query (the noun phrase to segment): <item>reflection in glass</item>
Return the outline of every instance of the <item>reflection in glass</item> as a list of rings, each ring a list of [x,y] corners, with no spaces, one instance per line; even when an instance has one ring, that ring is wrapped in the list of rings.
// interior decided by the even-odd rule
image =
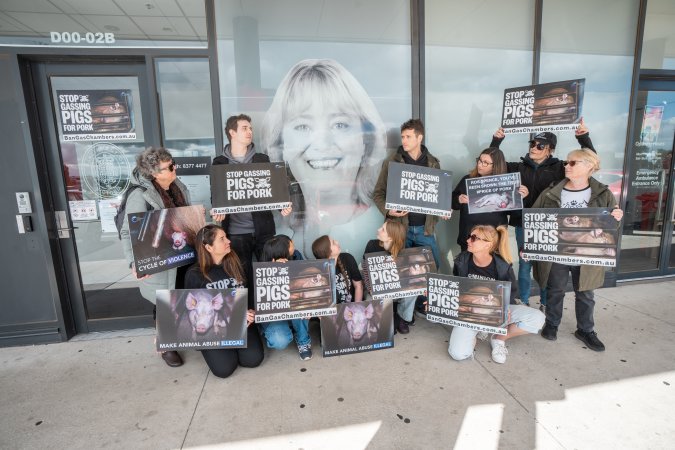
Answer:
[[[647,8],[645,20],[640,66],[644,69],[658,69],[675,70],[675,37],[672,30],[675,29],[675,3],[671,0],[649,0],[647,3]]]

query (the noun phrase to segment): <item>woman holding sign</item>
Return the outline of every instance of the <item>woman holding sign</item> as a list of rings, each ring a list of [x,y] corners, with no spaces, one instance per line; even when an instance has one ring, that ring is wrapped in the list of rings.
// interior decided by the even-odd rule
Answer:
[[[495,175],[501,175],[507,173],[507,166],[503,152],[499,148],[493,147],[489,147],[482,151],[476,161],[476,167],[467,175],[462,178],[456,186],[452,194],[452,210],[460,210],[460,221],[457,242],[460,246],[462,251],[467,251],[467,239],[473,226],[480,224],[489,225],[496,227],[500,225],[507,225],[508,221],[508,212],[493,212],[469,214],[468,204],[469,200],[467,195],[466,180],[472,178]],[[518,191],[522,196],[527,196],[527,190],[521,185]]]
[[[575,298],[575,309],[577,321],[577,328],[574,335],[594,351],[605,351],[605,346],[598,338],[594,328],[593,310],[595,304],[593,290],[602,286],[604,282],[604,267],[587,265],[571,266],[557,263],[535,261],[533,265],[535,278],[541,286],[546,286],[549,293],[546,308],[546,323],[541,334],[545,339],[556,340],[558,327],[562,317],[565,289],[571,271]],[[571,151],[563,163],[565,168],[565,179],[543,191],[534,204],[532,208],[568,208],[601,207],[614,208],[611,214],[618,222],[623,218],[623,211],[619,209],[617,201],[607,186],[592,178],[592,174],[600,169],[600,159],[594,151],[585,148]]]
[[[494,362],[501,364],[505,362],[508,351],[505,345],[505,341],[514,337],[529,333],[536,334],[542,327],[544,323],[544,314],[538,310],[524,305],[516,305],[517,284],[512,265],[512,259],[510,254],[507,228],[503,225],[495,228],[489,225],[478,225],[473,227],[467,240],[467,251],[459,254],[454,260],[453,275],[461,277],[495,281],[511,281],[510,305],[508,309],[507,330],[507,335],[494,335],[491,340],[492,351],[491,355]],[[461,327],[455,326],[452,331],[449,341],[448,351],[451,357],[456,360],[463,360],[473,357],[477,337],[481,339],[487,338],[487,334]]]
[[[395,259],[401,250],[405,248],[406,235],[407,233],[406,226],[399,222],[388,220],[377,230],[377,239],[368,241],[365,249],[364,254],[386,251]],[[394,314],[394,324],[395,328],[399,333],[404,334],[409,333],[409,325],[413,320],[416,295],[395,300],[397,304],[396,312]]]
[[[185,289],[223,289],[242,288],[246,287],[247,281],[244,275],[245,271],[237,255],[231,250],[229,241],[224,231],[220,226],[211,224],[202,228],[197,235],[196,249],[198,262],[189,268],[185,277]],[[255,312],[251,302],[252,296],[249,295],[249,305],[247,315],[247,348],[235,349],[217,349],[201,350],[202,355],[213,374],[220,378],[228,378],[238,366],[253,368],[258,366],[262,363],[264,356],[264,350],[257,326],[254,322]]]

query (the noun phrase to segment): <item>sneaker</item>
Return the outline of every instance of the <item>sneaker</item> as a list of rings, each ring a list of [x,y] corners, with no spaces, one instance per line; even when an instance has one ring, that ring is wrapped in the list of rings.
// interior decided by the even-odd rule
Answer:
[[[302,360],[307,361],[305,360],[309,360],[312,358],[312,354],[311,343],[310,343],[302,345],[298,345],[298,348],[299,354]]]
[[[546,323],[545,324],[541,332],[541,336],[546,339],[549,340],[553,341],[557,340],[557,327]]]
[[[496,339],[491,339],[492,354],[491,352],[492,360],[496,363],[501,364],[505,363],[508,352],[504,341]]]
[[[574,336],[585,343],[589,349],[599,352],[604,351],[605,347],[603,343],[599,340],[595,331],[588,332],[584,332],[578,329],[574,332]]]
[[[489,335],[487,332],[483,331],[479,332],[478,332],[476,336],[478,340],[484,341],[488,339]]]

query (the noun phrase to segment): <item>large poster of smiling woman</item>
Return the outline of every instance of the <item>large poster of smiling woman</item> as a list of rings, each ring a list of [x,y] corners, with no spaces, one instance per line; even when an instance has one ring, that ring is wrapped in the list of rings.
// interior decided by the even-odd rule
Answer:
[[[277,224],[278,229],[290,232],[295,243],[305,254],[311,255],[311,243],[319,237],[327,233],[348,244],[350,252],[361,252],[370,234],[362,232],[382,222],[382,216],[372,205],[371,195],[386,153],[386,128],[372,101],[359,81],[337,61],[326,59],[307,59],[299,62],[292,67],[280,83],[262,126],[261,145],[273,161],[286,161],[288,166],[293,212]]]

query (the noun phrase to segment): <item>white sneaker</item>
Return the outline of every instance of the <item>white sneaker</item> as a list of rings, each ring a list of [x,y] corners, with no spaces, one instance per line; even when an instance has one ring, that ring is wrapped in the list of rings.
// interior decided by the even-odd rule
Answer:
[[[492,355],[492,360],[496,363],[501,364],[505,363],[508,352],[504,341],[496,339],[492,339],[491,342],[492,352],[491,357]]]
[[[477,336],[476,336],[478,340],[484,341],[488,339],[489,335],[487,332],[483,331],[479,332],[478,332]]]

